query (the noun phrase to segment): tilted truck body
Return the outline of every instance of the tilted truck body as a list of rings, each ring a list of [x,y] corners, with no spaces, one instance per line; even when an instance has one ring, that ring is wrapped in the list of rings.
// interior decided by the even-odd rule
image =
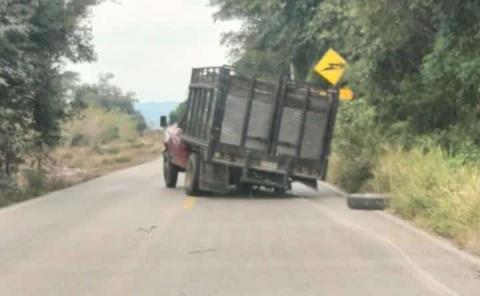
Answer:
[[[336,91],[327,91],[306,83],[283,79],[273,82],[239,74],[229,67],[193,69],[189,89],[187,108],[178,128],[174,127],[167,129],[165,148],[165,179],[168,187],[175,187],[178,171],[186,171],[185,186],[188,194],[196,194],[202,192],[226,192],[231,185],[257,185],[283,191],[289,189],[293,181],[299,181],[316,188],[317,180],[325,180],[330,149],[338,105],[338,96]]]

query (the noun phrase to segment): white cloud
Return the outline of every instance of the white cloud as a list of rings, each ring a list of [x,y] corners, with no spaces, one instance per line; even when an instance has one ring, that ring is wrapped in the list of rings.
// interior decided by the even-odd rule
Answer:
[[[177,0],[173,1],[157,0],[123,0],[121,4],[107,3],[95,8],[92,23],[94,30],[94,42],[98,56],[98,61],[93,64],[74,65],[69,68],[82,74],[82,79],[90,82],[95,81],[99,73],[104,72],[114,73],[116,77],[115,82],[124,89],[136,92],[139,99],[148,101],[177,100],[185,99],[191,67],[222,65],[228,63],[227,49],[220,46],[220,34],[238,27],[238,23],[214,23],[212,17],[214,9],[207,6],[207,1],[197,0]]]

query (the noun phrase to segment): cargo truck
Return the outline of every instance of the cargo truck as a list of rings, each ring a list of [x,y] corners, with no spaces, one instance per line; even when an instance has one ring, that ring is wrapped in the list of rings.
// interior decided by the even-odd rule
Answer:
[[[164,167],[165,186],[172,188],[176,186],[179,172],[185,172],[185,190],[188,195],[195,195],[227,192],[235,186],[240,189],[246,189],[255,186],[282,193],[290,189],[292,182],[298,181],[316,189],[317,180],[324,180],[326,176],[333,132],[339,103],[337,90],[326,90],[304,82],[294,81],[284,77],[274,81],[241,74],[231,67],[217,67],[197,68],[192,71],[185,111],[178,125],[167,127],[166,117],[161,117],[161,125],[165,128]]]

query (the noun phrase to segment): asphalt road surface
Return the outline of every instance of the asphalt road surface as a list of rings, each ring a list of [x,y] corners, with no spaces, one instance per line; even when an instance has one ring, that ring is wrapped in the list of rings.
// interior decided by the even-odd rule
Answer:
[[[225,196],[194,198],[186,197],[182,188],[171,190],[164,187],[161,172],[161,160],[129,169],[28,202],[0,210],[0,295],[251,295],[480,295],[480,265],[479,260],[382,212],[351,211],[345,206],[345,199],[326,189],[316,192],[297,185],[293,195],[281,198],[267,195],[255,196]]]

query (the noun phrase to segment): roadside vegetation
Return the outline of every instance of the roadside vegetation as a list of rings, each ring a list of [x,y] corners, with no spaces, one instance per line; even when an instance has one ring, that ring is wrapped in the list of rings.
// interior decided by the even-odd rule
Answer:
[[[379,0],[298,0],[294,1],[260,0],[211,0],[211,4],[217,8],[216,18],[220,20],[240,19],[244,24],[240,30],[225,34],[224,42],[232,48],[231,54],[238,69],[275,78],[281,73],[322,86],[329,86],[311,71],[321,55],[330,48],[337,49],[349,62],[348,73],[342,84],[350,87],[356,92],[357,100],[353,102],[343,102],[340,108],[328,180],[350,192],[367,191],[387,192],[392,194],[392,211],[405,218],[440,235],[453,239],[462,246],[480,254],[480,194],[479,190],[480,136],[480,72],[479,39],[480,23],[480,2],[473,0],[407,1]]]
[[[480,254],[480,167],[475,163],[465,163],[463,159],[450,156],[439,147],[423,147],[419,146],[409,150],[401,150],[397,148],[387,149],[381,156],[373,172],[374,177],[367,186],[378,192],[389,192],[393,194],[392,206],[394,211],[403,217],[443,236],[453,239],[461,245],[475,252]]]
[[[65,70],[65,63],[90,62],[96,60],[88,18],[92,8],[105,1],[101,0],[68,0],[20,1],[0,1],[0,207],[21,201],[95,177],[118,168],[154,158],[160,154],[162,135],[155,132],[147,132],[144,117],[134,109],[135,93],[124,92],[112,83],[113,74],[102,74],[96,84],[82,84],[77,74]]]
[[[43,164],[48,152],[60,143],[62,124],[77,113],[77,106],[70,96],[71,90],[72,73],[65,71],[63,66],[67,61],[76,62],[94,61],[95,57],[91,41],[91,29],[85,22],[91,8],[101,2],[96,0],[77,0],[69,1],[48,0],[44,1],[0,1],[0,199],[4,205],[6,199],[16,201],[24,198],[24,191],[19,186],[20,167],[28,162],[32,168],[36,166],[37,172],[28,173],[28,179],[43,180]],[[36,173],[41,177],[35,178]]]
[[[6,179],[2,179],[2,191],[0,195],[0,207],[6,206],[40,196],[50,192],[63,189],[101,176],[120,169],[155,159],[161,155],[163,135],[160,131],[147,131],[140,135],[125,139],[121,137],[101,144],[92,144],[76,146],[62,145],[50,151],[42,161],[42,169],[40,170],[34,165],[35,161],[27,157],[25,163],[20,166],[14,180],[8,183]]]
[[[42,147],[26,151],[21,162],[16,169],[16,173],[9,178],[10,182],[3,185],[0,195],[0,207],[42,195],[49,192],[67,187],[100,176],[118,169],[140,163],[157,158],[161,154],[163,135],[160,131],[147,131],[144,119],[133,107],[134,97],[132,93],[125,94],[117,87],[111,83],[112,74],[101,75],[98,84],[72,84],[72,92],[77,109],[74,115],[60,124],[60,136],[58,144],[53,147]]]

